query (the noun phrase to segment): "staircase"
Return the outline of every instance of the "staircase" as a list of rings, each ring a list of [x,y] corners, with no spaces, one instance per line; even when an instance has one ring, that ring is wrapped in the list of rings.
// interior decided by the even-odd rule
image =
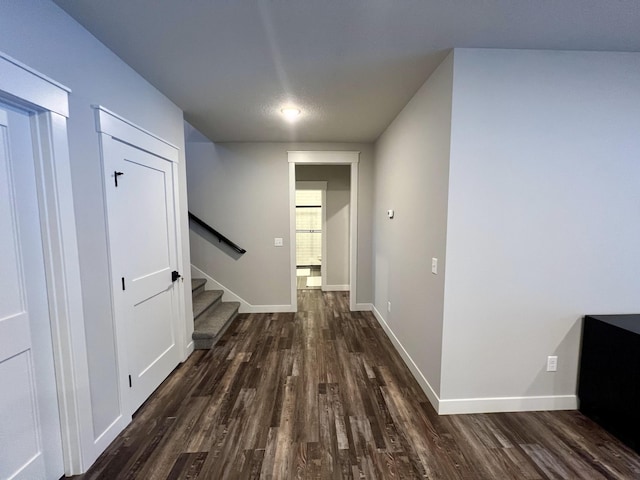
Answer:
[[[206,279],[192,279],[192,290],[194,321],[194,331],[192,337],[195,349],[211,349],[221,337],[236,316],[240,305],[238,302],[222,302],[223,291],[219,290],[205,290]]]

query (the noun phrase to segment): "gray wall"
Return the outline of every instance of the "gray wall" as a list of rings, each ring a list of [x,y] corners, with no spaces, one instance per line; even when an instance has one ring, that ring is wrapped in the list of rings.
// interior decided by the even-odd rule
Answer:
[[[443,341],[442,398],[561,396],[575,394],[581,317],[590,313],[637,313],[640,309],[640,161],[640,54],[493,50],[455,50],[444,337]],[[545,372],[546,356],[559,355],[557,374]]]
[[[323,266],[326,270],[326,280],[328,286],[341,286],[349,284],[349,211],[350,189],[350,166],[346,165],[321,166],[307,165],[296,165],[296,181],[326,181],[327,185],[325,210],[326,218],[326,231],[322,233],[326,236],[326,242],[327,246],[326,259],[323,259]]]
[[[436,394],[441,412],[483,411],[575,407],[581,319],[587,313],[636,313],[640,308],[640,222],[638,217],[640,164],[636,159],[640,150],[640,54],[456,49],[430,78],[376,143],[375,178],[375,306]],[[558,355],[558,372],[546,372],[547,355]],[[436,276],[429,273],[431,256],[440,258],[440,273]],[[384,211],[395,207],[396,219],[386,220]],[[391,313],[386,313],[386,301],[392,301]]]
[[[87,348],[89,360],[90,384],[94,425],[94,437],[102,433],[119,415],[114,338],[110,292],[110,286],[99,146],[92,105],[101,105],[171,142],[181,148],[180,180],[184,254],[183,263],[188,268],[189,263],[186,212],[183,117],[181,110],[137,74],[52,2],[40,1],[5,0],[0,3],[0,50],[70,88],[70,113],[68,129],[73,180],[73,189],[80,255]],[[186,295],[185,315],[191,315],[191,295]]]
[[[359,173],[359,194],[357,303],[370,303],[373,297],[372,280],[372,202],[373,146],[369,144],[299,143],[212,143],[187,125],[188,137],[186,146],[189,207],[192,212],[199,215],[226,236],[247,250],[246,254],[238,258],[230,255],[216,244],[210,242],[194,231],[190,234],[192,263],[197,267],[252,305],[258,306],[269,305],[283,306],[291,304],[289,217],[289,179],[287,150],[361,150]],[[284,238],[284,247],[273,247],[274,237]]]
[[[425,83],[377,141],[375,153],[375,213],[374,218],[375,252],[375,307],[408,353],[437,395],[440,385],[442,328],[443,324],[445,246],[447,222],[447,206],[453,60],[450,54]],[[439,275],[431,275],[431,257],[439,258]],[[395,218],[389,219],[386,214],[387,209],[395,209]],[[391,302],[391,312],[387,308],[387,302]]]

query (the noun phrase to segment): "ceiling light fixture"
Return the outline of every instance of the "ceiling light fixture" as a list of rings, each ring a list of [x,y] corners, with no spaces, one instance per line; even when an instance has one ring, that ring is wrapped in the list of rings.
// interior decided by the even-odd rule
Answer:
[[[300,114],[301,114],[301,110],[297,108],[293,107],[286,107],[281,109],[281,112],[285,119],[291,122],[296,121]]]

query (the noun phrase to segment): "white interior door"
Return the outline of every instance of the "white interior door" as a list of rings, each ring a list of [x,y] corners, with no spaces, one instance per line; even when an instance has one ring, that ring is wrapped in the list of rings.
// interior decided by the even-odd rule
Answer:
[[[124,385],[129,413],[133,413],[169,374],[179,362],[179,351],[176,339],[176,326],[178,322],[177,293],[171,273],[177,269],[176,235],[173,168],[171,162],[116,140],[110,138],[103,142],[106,190],[116,326],[120,355],[126,359],[127,378]]]
[[[2,267],[0,278],[0,478],[59,479],[64,473],[58,406],[40,224],[35,176],[29,113],[0,104],[0,260]]]

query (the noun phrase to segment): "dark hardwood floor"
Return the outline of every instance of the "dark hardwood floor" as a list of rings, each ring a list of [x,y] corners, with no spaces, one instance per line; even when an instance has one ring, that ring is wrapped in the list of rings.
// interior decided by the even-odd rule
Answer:
[[[196,351],[187,362],[179,367],[140,409],[131,425],[119,436],[82,479],[383,479],[640,479],[640,457],[577,411],[438,416],[370,312],[349,313],[347,292],[323,293],[318,290],[300,290],[298,314],[241,314],[212,351]]]

